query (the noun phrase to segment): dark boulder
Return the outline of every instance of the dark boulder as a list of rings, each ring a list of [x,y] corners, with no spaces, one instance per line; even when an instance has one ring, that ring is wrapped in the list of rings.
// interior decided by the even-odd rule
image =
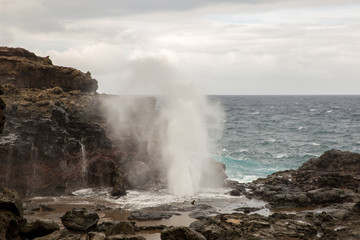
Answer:
[[[122,234],[123,235],[134,235],[135,233],[134,225],[129,222],[105,222],[107,223],[103,223],[100,227],[105,233],[106,236],[110,236]]]
[[[154,210],[156,211],[133,211],[131,212],[129,217],[127,218],[130,220],[137,220],[144,221],[155,220],[168,219],[175,215],[181,215],[178,213],[166,211],[160,211]]]
[[[45,220],[36,220],[31,222],[27,222],[21,229],[21,235],[25,237],[26,238],[33,239],[33,238],[45,236],[55,231],[60,230],[60,226],[53,221]]]
[[[23,217],[23,208],[22,203],[16,192],[13,191],[5,188],[4,187],[1,191],[0,189],[0,209],[3,210],[11,212],[15,215],[21,218]]]
[[[66,228],[70,230],[81,231],[86,231],[91,229],[91,228],[96,226],[98,221],[99,221],[99,215],[93,212],[90,212],[83,208],[81,209],[74,208],[72,211],[69,211],[64,214],[61,218],[62,223]]]
[[[20,231],[21,227],[25,224],[25,219],[22,218],[12,213],[12,212],[1,209],[0,210],[0,239],[4,239],[19,240],[23,239],[20,235]]]
[[[206,239],[202,234],[195,231],[187,227],[174,227],[163,230],[161,233],[161,240],[206,240]]]
[[[115,182],[114,186],[111,191],[111,195],[113,196],[117,196],[117,197],[121,196],[126,195],[126,191],[124,182],[121,178],[117,178]]]

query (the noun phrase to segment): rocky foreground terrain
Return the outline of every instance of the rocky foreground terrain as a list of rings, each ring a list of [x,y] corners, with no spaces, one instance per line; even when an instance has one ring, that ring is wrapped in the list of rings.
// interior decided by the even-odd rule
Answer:
[[[331,182],[335,174],[353,178],[356,184],[358,171],[356,169],[360,161],[360,154],[333,150],[324,153],[320,158],[311,159],[298,169],[275,173],[264,179],[259,179],[251,183],[245,184],[229,182],[234,188],[230,194],[241,195],[246,194],[247,196],[267,200],[271,211],[270,215],[261,215],[256,212],[260,209],[246,207],[233,209],[233,213],[219,213],[212,206],[200,203],[187,203],[159,206],[130,212],[124,220],[109,220],[108,214],[112,215],[121,214],[124,210],[102,206],[91,205],[86,208],[75,208],[60,215],[61,224],[57,223],[51,219],[27,219],[33,211],[55,211],[51,206],[29,202],[25,204],[25,216],[22,203],[13,191],[4,189],[0,194],[0,239],[27,239],[48,240],[63,239],[72,240],[93,239],[109,240],[130,239],[143,239],[149,233],[158,233],[162,240],[182,239],[197,240],[234,239],[245,240],[252,239],[256,240],[281,239],[285,240],[306,239],[360,239],[360,206],[358,189],[352,184],[344,185],[348,179]],[[157,223],[163,219],[167,219],[186,213],[193,219],[191,225],[174,227]],[[328,176],[327,186],[317,185]],[[305,178],[298,177],[306,175],[305,170],[312,176]],[[150,222],[144,226],[143,222]]]

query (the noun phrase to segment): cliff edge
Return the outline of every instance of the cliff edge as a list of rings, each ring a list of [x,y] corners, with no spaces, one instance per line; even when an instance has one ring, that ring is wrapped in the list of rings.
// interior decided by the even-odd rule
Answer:
[[[97,81],[91,77],[90,72],[84,73],[73,68],[53,65],[49,57],[40,57],[25,49],[21,48],[0,47],[0,85],[11,84],[18,88],[33,88],[44,89],[58,86],[62,88],[64,91],[79,90],[83,92],[95,92],[98,87]]]

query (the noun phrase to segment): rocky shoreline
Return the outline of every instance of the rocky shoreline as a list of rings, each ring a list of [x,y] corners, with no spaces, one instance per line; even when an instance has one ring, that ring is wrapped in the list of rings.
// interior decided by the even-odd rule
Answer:
[[[360,162],[360,154],[335,150],[329,150],[318,158],[311,159],[298,169],[279,172],[270,175],[266,178],[244,184],[228,181],[233,188],[229,194],[241,195],[232,198],[233,203],[244,201],[244,197],[264,200],[270,210],[269,214],[259,214],[261,208],[249,207],[236,208],[226,213],[222,213],[208,202],[197,201],[163,205],[132,211],[117,208],[115,204],[111,206],[99,205],[90,202],[86,205],[66,204],[67,209],[55,204],[39,199],[26,200],[24,215],[20,201],[13,192],[8,190],[3,190],[0,200],[0,220],[1,232],[0,239],[41,239],[45,240],[66,239],[205,239],[360,239],[360,209],[359,194],[356,183],[359,172],[357,167]],[[331,181],[336,174],[338,181]],[[350,185],[349,177],[355,178]],[[311,175],[305,179],[306,171]],[[214,201],[227,201],[223,198]],[[323,186],[323,180],[328,186]],[[339,176],[348,176],[343,179]]]

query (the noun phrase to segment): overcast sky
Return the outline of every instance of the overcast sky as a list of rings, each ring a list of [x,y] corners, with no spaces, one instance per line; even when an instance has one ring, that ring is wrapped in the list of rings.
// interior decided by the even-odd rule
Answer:
[[[360,94],[360,0],[175,0],[102,0],[0,0],[0,45],[15,47],[23,47],[41,56],[50,56],[54,64],[74,67],[85,72],[90,71],[99,82],[99,92],[121,94],[125,93],[135,78],[150,84],[156,78],[171,78],[194,83],[198,90],[207,94]]]

